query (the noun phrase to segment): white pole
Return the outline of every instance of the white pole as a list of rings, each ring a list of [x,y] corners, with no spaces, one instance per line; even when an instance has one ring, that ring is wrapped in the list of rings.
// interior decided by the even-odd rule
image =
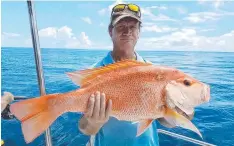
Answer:
[[[44,77],[43,72],[42,64],[41,59],[41,53],[39,41],[38,32],[36,21],[35,11],[34,10],[34,6],[32,0],[27,0],[29,16],[30,24],[31,28],[32,42],[34,50],[35,59],[37,74],[38,82],[41,96],[46,94],[45,91]],[[50,133],[50,129],[48,128],[45,133],[46,145],[47,146],[52,146],[51,138]]]

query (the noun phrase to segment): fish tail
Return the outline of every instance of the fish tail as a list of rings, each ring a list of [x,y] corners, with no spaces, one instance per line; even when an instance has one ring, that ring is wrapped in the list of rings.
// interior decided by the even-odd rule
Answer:
[[[56,101],[55,97],[59,96],[57,95],[59,94],[49,94],[51,95],[40,96],[42,97],[30,99],[15,103],[10,106],[10,112],[14,114],[16,118],[20,120],[22,125],[22,129],[26,143],[30,143],[31,142],[37,137],[43,133],[62,113],[62,111],[57,110],[60,108],[53,108],[56,106],[54,101]]]
[[[164,117],[166,121],[172,125],[174,125],[190,130],[196,133],[202,138],[202,136],[200,132],[194,124],[189,120],[183,116],[181,115],[169,108],[166,108],[166,111]]]

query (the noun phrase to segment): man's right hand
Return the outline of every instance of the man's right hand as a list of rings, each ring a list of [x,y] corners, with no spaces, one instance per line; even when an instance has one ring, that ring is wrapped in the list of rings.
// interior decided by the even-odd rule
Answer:
[[[90,99],[89,99],[87,111],[84,114],[79,123],[79,129],[85,134],[89,135],[93,135],[97,133],[100,129],[109,119],[112,107],[112,102],[113,101],[109,100],[106,106],[106,98],[104,93],[100,94],[100,92],[96,92],[95,94],[91,95]]]
[[[14,95],[9,92],[4,92],[4,94],[1,98],[1,112],[3,112],[3,111],[7,106],[9,104],[14,100]]]

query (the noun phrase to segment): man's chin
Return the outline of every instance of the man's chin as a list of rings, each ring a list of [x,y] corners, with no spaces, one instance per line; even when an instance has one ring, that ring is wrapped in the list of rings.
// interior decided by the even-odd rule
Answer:
[[[131,39],[121,39],[120,42],[123,43],[133,43],[133,40]]]
[[[132,42],[133,41],[122,41],[121,44],[121,46],[128,47],[133,47],[134,46]]]

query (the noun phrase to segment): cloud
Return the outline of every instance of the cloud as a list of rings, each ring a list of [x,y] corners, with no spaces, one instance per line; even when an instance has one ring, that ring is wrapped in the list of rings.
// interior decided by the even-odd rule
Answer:
[[[57,35],[59,39],[69,39],[75,34],[72,33],[72,29],[67,26],[62,26],[64,27],[59,28],[57,32],[58,32]]]
[[[24,42],[25,46],[32,46],[32,39],[31,38],[27,38]]]
[[[154,16],[155,15],[151,12],[150,8],[141,8],[141,11],[142,15],[150,16]]]
[[[200,12],[196,13],[193,13],[189,14],[189,16],[184,19],[187,20],[193,23],[199,23],[204,22],[210,20],[218,20],[221,15],[217,13],[211,12]]]
[[[100,15],[103,15],[108,14],[109,16],[111,12],[113,7],[118,4],[125,3],[123,0],[117,0],[112,4],[110,5],[106,8],[104,8],[98,11],[99,16]]]
[[[212,5],[215,9],[217,9],[224,5],[225,1],[226,0],[212,0],[214,1],[206,0],[198,0],[199,5],[200,4],[204,4],[208,3]]]
[[[67,26],[64,26],[60,28],[53,27],[49,27],[39,30],[39,36],[42,37],[50,38],[65,39],[69,39],[73,36],[72,29]]]
[[[174,21],[174,22],[178,20],[173,19],[168,16],[162,14],[154,15],[152,12],[151,7],[147,7],[145,8],[141,8],[142,15],[142,19],[145,19],[155,21]]]
[[[187,45],[192,43],[192,40],[190,38],[196,34],[196,31],[192,29],[181,29],[183,30],[179,31],[173,33],[169,35],[161,36],[163,37],[151,38],[143,38],[142,41],[146,43],[144,43],[145,47],[149,48],[149,46],[152,50],[152,47],[157,48],[159,48],[158,47],[163,49],[164,48],[168,48],[178,46],[182,47],[187,46]]]
[[[40,46],[43,48],[87,48],[92,47],[93,43],[85,32],[81,32],[79,35],[75,35],[70,27],[66,26],[63,26],[59,28],[57,27],[50,27],[44,28],[39,30],[39,36]],[[32,43],[31,36],[23,36],[19,34],[13,33],[9,33],[3,32],[2,35],[2,46],[11,47],[21,47],[19,46],[26,47],[32,47]],[[19,39],[15,39],[16,36]]]
[[[91,42],[88,37],[85,33],[86,32],[81,32],[80,39],[81,37],[81,41],[84,45],[89,46],[91,45]]]
[[[230,52],[234,52],[234,47],[233,49],[234,43],[234,29],[230,32],[220,36],[213,37],[209,37],[197,35],[197,33],[195,29],[181,29],[180,31],[174,32],[169,35],[165,35],[160,37],[154,37],[144,38],[140,39],[138,44],[137,47],[140,48],[145,48],[150,50],[154,49],[155,50],[172,50],[191,51],[219,51]]]
[[[102,15],[106,14],[107,9],[105,8],[98,11],[99,16],[100,15]]]
[[[148,8],[151,9],[166,10],[168,9],[168,8],[164,6],[153,6],[145,8],[148,9]]]
[[[189,21],[193,23],[199,23],[209,21],[219,20],[222,16],[234,16],[234,12],[219,11],[217,12],[202,12],[194,13],[190,13],[188,17],[184,18],[184,19]]]
[[[213,6],[217,9],[221,6],[224,5],[224,1],[222,0],[216,0],[213,2]]]
[[[177,7],[176,10],[177,10],[179,14],[186,14],[187,13],[187,9],[186,9],[182,7]]]
[[[105,27],[105,24],[103,23],[98,24],[101,26],[99,27]]]
[[[223,35],[215,37],[197,37],[199,38],[198,43],[199,47],[203,48],[207,48],[211,50],[218,51],[230,51],[234,52],[234,47],[233,49],[234,43],[234,30],[232,30],[232,31]]]
[[[161,33],[175,31],[177,30],[177,28],[173,28],[165,26],[161,27],[156,25],[148,25],[148,22],[146,26],[143,26],[142,31],[143,32],[156,32]]]
[[[6,41],[15,39],[16,37],[20,37],[20,34],[16,33],[12,33],[2,32],[1,35],[2,44],[5,44],[6,42]]]
[[[161,14],[159,14],[159,15],[151,17],[152,20],[155,21],[178,21],[176,20],[171,18],[165,15]]]
[[[62,47],[70,48],[87,47],[92,45],[92,44],[85,32],[80,32],[82,33],[78,36],[74,35],[71,28],[67,26],[64,26],[59,28],[54,27],[50,27],[39,30],[39,34],[41,43],[42,46],[51,48]]]
[[[75,37],[69,40],[68,41],[65,45],[65,48],[79,48],[81,44],[79,40]]]
[[[155,15],[151,12],[155,9],[160,10],[165,10],[169,9],[165,6],[151,6],[149,7],[141,7],[142,19],[146,19],[145,18],[149,20],[158,21],[178,21],[174,19],[173,19],[168,16],[161,14]],[[110,15],[112,8],[116,5],[122,3],[124,3],[124,1],[120,0],[115,1],[113,4],[110,5],[106,8],[104,8],[98,11],[98,14],[101,15],[108,15],[106,14]]]
[[[3,37],[19,37],[20,35],[21,34],[14,33],[10,33],[4,32],[0,35]]]
[[[90,18],[88,17],[82,17],[81,19],[85,22],[89,24],[92,24],[92,22]]]
[[[146,26],[154,25],[156,23],[150,22],[144,22],[143,25]]]
[[[42,29],[38,32],[40,37],[51,37],[56,38],[57,36],[57,29],[53,27],[47,27],[49,28]]]
[[[26,40],[24,35],[16,33],[8,32],[2,32],[1,35],[1,46],[4,47],[28,47],[31,45],[27,45],[25,42],[25,40]]]
[[[212,28],[210,29],[200,29],[201,33],[202,32],[214,31],[216,29]]]

